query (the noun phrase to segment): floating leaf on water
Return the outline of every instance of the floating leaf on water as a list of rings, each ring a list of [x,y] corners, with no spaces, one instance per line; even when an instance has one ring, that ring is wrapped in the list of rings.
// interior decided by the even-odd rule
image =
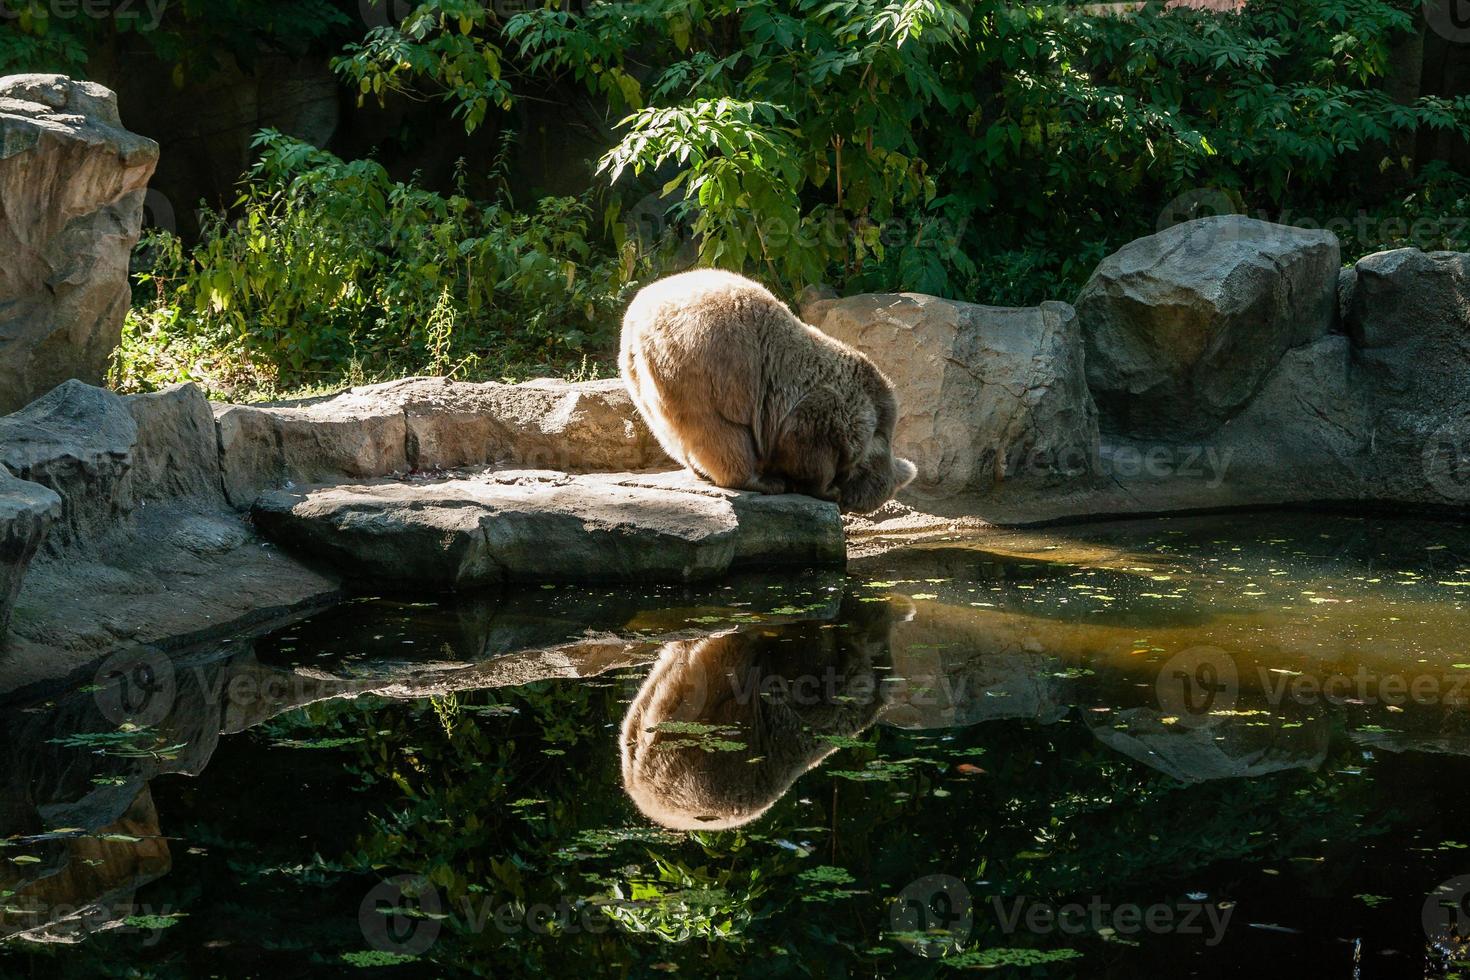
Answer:
[[[344,736],[340,737],[323,737],[315,739],[283,739],[272,742],[272,746],[276,748],[301,749],[333,749],[364,742],[366,738],[359,736]]]
[[[419,961],[419,957],[397,953],[374,950],[367,950],[341,954],[341,959],[350,966],[361,968],[376,968],[396,966]]]
[[[124,919],[124,925],[130,928],[153,932],[164,930],[179,924],[180,920],[186,916],[182,913],[171,915],[147,915],[131,916]]]

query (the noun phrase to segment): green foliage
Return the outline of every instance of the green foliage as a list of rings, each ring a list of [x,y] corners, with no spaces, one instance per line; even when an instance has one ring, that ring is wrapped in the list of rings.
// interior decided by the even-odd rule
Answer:
[[[925,0],[888,4],[802,0],[794,3],[651,3],[599,7],[598,21],[623,18],[661,27],[661,73],[653,77],[648,107],[628,98],[627,134],[602,161],[614,184],[626,169],[639,176],[673,165],[673,176],[659,190],[680,217],[692,216],[702,263],[738,269],[764,265],[771,278],[797,287],[835,275],[842,279],[886,257],[892,245],[913,286],[942,293],[950,271],[974,273],[946,206],[920,144],[929,117],[945,118],[959,106],[958,81],[940,77],[944,65],[957,56],[968,23],[957,7]],[[524,56],[539,56],[586,79],[626,69],[627,46],[604,52],[573,43],[583,26],[556,11],[519,14],[505,28]]]
[[[445,0],[420,4],[401,27],[383,30],[337,65],[367,93],[435,85],[471,129],[511,97],[505,79],[572,79],[630,114],[601,168],[624,194],[641,192],[627,177],[652,179],[667,208],[691,228],[702,263],[754,270],[790,288],[821,279],[860,289],[908,288],[974,299],[1013,302],[1069,295],[1108,247],[1152,230],[1179,195],[1210,189],[1269,219],[1291,211],[1319,225],[1342,214],[1341,203],[1372,197],[1374,180],[1403,183],[1409,176],[1403,141],[1427,131],[1469,132],[1470,100],[1428,97],[1401,105],[1382,89],[1392,45],[1414,27],[1406,0],[1257,0],[1239,15],[1165,9],[1156,1],[1128,14],[987,0],[969,6],[930,0],[668,0],[591,4],[572,12],[552,3],[499,21],[482,3]]]
[[[316,380],[353,380],[416,371],[465,376],[498,375],[508,362],[567,366],[610,344],[633,270],[595,249],[588,236],[589,208],[578,199],[545,198],[529,213],[472,201],[460,193],[445,195],[393,179],[374,161],[346,162],[304,143],[267,130],[256,139],[263,156],[244,182],[233,215],[212,217],[199,244],[188,250],[167,234],[144,244],[152,266],[138,280],[155,294],[131,315],[117,373],[122,387],[148,387],[163,380],[207,380],[229,374],[192,359],[191,352],[232,352],[226,359],[247,377],[268,377],[285,389]]]
[[[160,59],[175,66],[175,82],[206,75],[220,66],[223,54],[248,67],[261,48],[300,51],[350,25],[350,19],[336,0],[94,0],[61,5],[45,0],[0,0],[0,14],[6,26],[0,32],[0,74],[42,71],[84,75],[92,48],[117,36],[135,38]]]
[[[1464,223],[1470,180],[1441,164],[1416,168],[1411,147],[1427,135],[1470,136],[1470,97],[1394,100],[1385,89],[1393,47],[1414,28],[1413,0],[1256,0],[1238,15],[1166,9],[1156,0],[1128,13],[990,0],[964,5],[934,0],[672,0],[534,6],[512,14],[480,0],[429,0],[345,47],[332,66],[365,100],[441,98],[467,131],[508,122],[517,98],[559,98],[578,85],[623,118],[599,164],[604,183],[576,199],[550,198],[526,210],[392,179],[375,161],[348,162],[268,132],[234,212],[209,225],[197,248],[154,239],[141,285],[151,301],[133,314],[119,357],[119,379],[136,388],[189,377],[237,393],[359,381],[407,371],[494,377],[598,362],[611,347],[621,303],[638,281],[690,261],[748,271],[789,297],[807,283],[827,281],[845,292],[912,290],[1008,306],[1072,298],[1101,257],[1128,240],[1175,221],[1223,210],[1336,231],[1349,258],[1388,246],[1470,247]],[[213,48],[319,38],[336,29],[335,7],[235,1],[203,18],[201,0],[171,8],[154,46],[183,65]],[[82,38],[22,20],[24,42],[75,51]],[[669,229],[660,240],[629,240],[626,218],[654,211]]]
[[[388,92],[412,92],[418,79],[431,78],[444,87],[445,97],[470,130],[479,127],[492,107],[510,108],[511,89],[502,77],[501,51],[484,30],[496,20],[488,5],[470,0],[444,0],[416,7],[399,25],[375,28],[360,42],[347,45],[341,57],[333,59],[333,68],[358,87],[361,101],[371,94],[381,99]],[[375,0],[380,6],[389,0]]]

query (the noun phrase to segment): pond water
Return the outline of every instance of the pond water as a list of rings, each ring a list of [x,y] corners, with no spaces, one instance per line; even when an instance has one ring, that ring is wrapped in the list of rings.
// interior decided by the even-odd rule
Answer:
[[[0,975],[60,977],[674,975],[926,976],[965,966],[1035,976],[1455,976],[1470,903],[1470,529],[1445,523],[1252,514],[1111,523],[926,542],[854,563],[848,573],[749,578],[706,589],[546,589],[435,601],[362,598],[274,632],[170,660],[146,650],[122,654],[65,693],[1,710]]]

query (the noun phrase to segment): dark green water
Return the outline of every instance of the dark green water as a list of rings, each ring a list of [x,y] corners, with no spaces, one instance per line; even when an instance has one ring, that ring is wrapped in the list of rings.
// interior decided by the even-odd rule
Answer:
[[[546,976],[922,976],[989,967],[1009,976],[1454,976],[1470,876],[1470,529],[1447,524],[1314,518],[1296,514],[1157,520],[935,542],[855,563],[850,573],[749,579],[705,590],[534,590],[509,596],[357,601],[272,633],[171,660],[140,650],[45,701],[1,707],[0,975],[65,977]]]

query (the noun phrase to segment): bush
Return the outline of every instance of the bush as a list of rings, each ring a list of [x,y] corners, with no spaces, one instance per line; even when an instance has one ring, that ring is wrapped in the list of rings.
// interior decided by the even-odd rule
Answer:
[[[961,5],[934,0],[676,0],[589,4],[573,12],[552,3],[501,22],[473,0],[421,2],[400,27],[378,30],[337,64],[364,94],[404,88],[413,80],[437,86],[469,127],[509,100],[520,77],[554,75],[580,82],[630,114],[602,166],[615,187],[642,194],[624,175],[644,178],[693,229],[703,263],[751,271],[790,289],[821,279],[852,289],[911,289],[985,301],[1068,298],[1099,252],[1157,228],[1161,214],[1182,196],[1223,196],[1253,215],[1308,215],[1318,223],[1371,206],[1382,185],[1405,187],[1413,175],[1401,147],[1428,129],[1470,135],[1470,98],[1423,97],[1402,105],[1382,90],[1393,45],[1414,29],[1411,0],[1255,0],[1240,14],[1167,10],[1157,0],[1125,14],[994,0]]]
[[[637,267],[596,248],[589,240],[590,207],[582,200],[548,197],[525,213],[392,180],[375,161],[347,161],[269,130],[257,138],[262,157],[244,181],[234,212],[207,220],[201,242],[188,250],[173,236],[155,235],[139,246],[147,268],[138,278],[142,299],[132,315],[119,366],[119,383],[137,388],[186,377],[219,389],[266,384],[275,389],[418,372],[472,377],[497,376],[535,365],[565,370],[610,347]]]
[[[1235,15],[1166,9],[1156,0],[1125,14],[994,0],[638,0],[525,10],[507,18],[480,0],[426,0],[396,26],[374,29],[333,63],[364,99],[438,92],[468,130],[513,106],[519,92],[581,84],[626,117],[600,164],[607,183],[576,199],[550,198],[528,211],[395,181],[374,161],[347,162],[271,132],[261,135],[262,156],[230,217],[219,217],[196,248],[153,242],[150,303],[132,319],[120,374],[138,385],[192,372],[280,387],[422,370],[471,376],[596,364],[612,348],[619,307],[639,280],[670,269],[669,255],[755,274],[786,297],[819,280],[847,291],[914,290],[981,302],[1018,305],[1072,297],[1103,254],[1166,223],[1224,209],[1338,232],[1347,258],[1396,245],[1467,248],[1470,236],[1451,216],[1466,214],[1470,180],[1444,165],[1418,166],[1409,147],[1428,132],[1470,137],[1470,96],[1396,102],[1384,90],[1392,48],[1413,29],[1412,0],[1255,0]],[[654,243],[625,239],[624,214],[647,213],[678,232]]]

